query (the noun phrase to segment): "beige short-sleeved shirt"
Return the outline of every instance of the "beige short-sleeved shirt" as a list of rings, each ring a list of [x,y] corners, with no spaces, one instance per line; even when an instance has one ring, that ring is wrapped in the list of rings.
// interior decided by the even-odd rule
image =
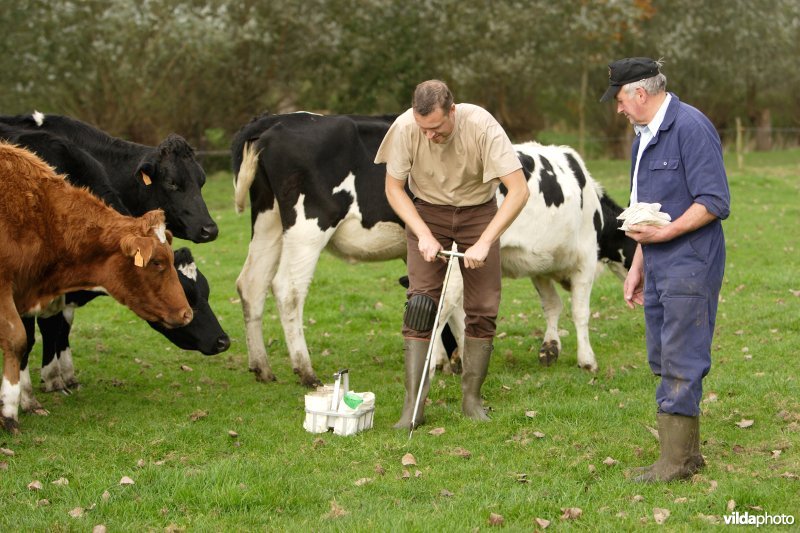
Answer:
[[[456,105],[454,130],[444,143],[438,144],[431,142],[415,122],[411,108],[397,118],[385,136],[375,158],[375,164],[386,163],[387,173],[394,178],[404,180],[410,177],[409,185],[412,194],[431,204],[463,207],[484,204],[492,198],[501,178],[522,167],[509,139],[500,125],[489,112],[476,105],[462,103]]]

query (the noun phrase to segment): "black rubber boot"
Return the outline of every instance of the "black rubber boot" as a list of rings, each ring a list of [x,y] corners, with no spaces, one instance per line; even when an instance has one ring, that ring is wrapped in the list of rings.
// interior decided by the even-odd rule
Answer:
[[[424,406],[430,387],[429,372],[426,377],[419,406],[415,417],[413,417],[414,408],[425,364],[429,344],[427,340],[405,338],[404,343],[405,367],[405,397],[401,416],[393,428],[411,430],[412,418],[414,418],[414,429],[424,423]]]
[[[699,417],[692,417],[662,413],[657,414],[660,449],[660,457],[653,465],[638,470],[642,473],[633,479],[637,482],[653,483],[658,482],[667,482],[679,479],[687,479],[699,470],[705,463],[703,458],[699,451]]]
[[[488,371],[489,362],[493,350],[492,339],[482,339],[466,337],[462,361],[463,368],[462,377],[462,412],[466,417],[477,420],[486,421],[490,420],[483,407],[480,392]]]

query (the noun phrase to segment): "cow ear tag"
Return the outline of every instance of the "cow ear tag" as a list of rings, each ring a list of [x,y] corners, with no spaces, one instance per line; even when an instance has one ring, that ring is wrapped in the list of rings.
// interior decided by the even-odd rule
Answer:
[[[142,177],[144,184],[148,186],[152,184],[152,180],[151,179],[146,173],[142,172]]]
[[[134,258],[134,262],[135,266],[139,267],[143,267],[144,266],[144,262],[143,257],[141,254],[140,249],[137,248],[136,254],[135,254]]]

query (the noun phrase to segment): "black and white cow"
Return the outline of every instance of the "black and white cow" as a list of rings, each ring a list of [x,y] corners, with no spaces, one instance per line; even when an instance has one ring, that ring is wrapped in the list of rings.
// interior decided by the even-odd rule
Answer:
[[[303,307],[318,259],[324,248],[343,258],[361,261],[381,261],[405,256],[405,234],[401,222],[391,209],[383,193],[385,167],[373,163],[374,156],[392,120],[368,117],[360,120],[345,116],[323,116],[306,113],[260,116],[243,127],[234,137],[232,147],[237,211],[243,210],[248,192],[251,204],[252,236],[246,261],[237,281],[244,314],[250,369],[259,381],[275,381],[263,342],[262,321],[265,298],[270,290],[275,297],[293,367],[304,385],[311,386],[320,383],[312,367],[303,331]]]
[[[618,229],[620,222],[615,217],[623,211],[591,176],[577,152],[566,146],[547,146],[531,142],[515,145],[527,180],[530,193],[529,200],[521,213],[500,238],[503,276],[511,278],[529,277],[539,294],[546,321],[546,329],[539,355],[540,363],[551,365],[561,353],[561,342],[558,332],[558,321],[564,306],[554,284],[558,284],[571,293],[571,309],[577,336],[577,363],[583,369],[595,371],[599,368],[589,338],[590,298],[599,260],[622,279],[630,266],[635,248],[635,242]],[[453,269],[440,322],[449,324],[458,345],[463,345],[463,283],[459,269]],[[431,363],[442,367],[446,360],[445,348],[440,343]],[[497,194],[499,203],[503,201],[505,191],[502,185]]]
[[[0,117],[0,138],[24,147],[36,153],[67,178],[72,184],[85,187],[124,215],[139,214],[155,207],[153,200],[166,202],[167,220],[175,220],[181,236],[202,242],[216,238],[218,231],[215,223],[211,220],[199,191],[206,178],[196,161],[190,147],[179,137],[165,141],[157,150],[115,139],[83,123],[64,117],[35,114],[31,116]],[[76,384],[68,337],[75,308],[104,293],[86,291],[65,295],[67,317],[58,305],[38,318],[43,344],[42,378],[44,391],[61,390]],[[231,343],[209,308],[196,325],[173,335],[179,347],[209,353],[220,353]],[[115,185],[125,183],[126,172],[130,171],[129,182],[135,182],[140,171],[126,170],[125,160],[147,153],[140,168],[148,170],[154,196],[143,201],[141,194],[132,194],[130,187],[123,189],[133,196],[123,201]],[[23,317],[29,344],[24,359],[23,369],[29,381],[28,356],[33,346],[34,317]],[[187,297],[202,290],[182,278]],[[185,230],[192,224],[205,222],[203,211],[210,224],[189,234]],[[191,185],[174,189],[163,185],[177,180]],[[199,217],[185,216],[201,205]],[[207,294],[204,303],[198,299],[199,307],[207,306]],[[122,156],[126,146],[130,148],[127,158]],[[102,154],[104,158],[96,159],[94,153]],[[208,286],[203,277],[199,284]],[[183,255],[192,258],[188,249]],[[75,140],[85,143],[79,147]],[[187,190],[191,200],[186,202]],[[208,328],[204,333],[202,323]]]
[[[302,383],[310,386],[319,382],[313,370],[303,332],[303,307],[320,253],[326,248],[336,255],[353,260],[385,260],[405,257],[406,241],[402,223],[389,206],[384,193],[385,166],[372,163],[381,141],[394,117],[323,116],[306,113],[261,116],[244,126],[233,139],[232,150],[236,207],[241,212],[250,194],[252,235],[247,258],[237,282],[245,320],[249,367],[259,381],[274,381],[263,340],[262,319],[265,299],[270,290],[275,298],[292,364]],[[576,153],[573,158],[581,173],[574,172],[569,163],[562,164],[563,154],[554,166],[544,154],[530,162],[521,154],[531,188],[536,192],[525,209],[530,214],[534,204],[549,207],[539,226],[525,228],[525,233],[545,233],[571,244],[577,241],[570,229],[580,229],[582,247],[591,236],[594,266],[597,262],[597,241],[605,224],[600,199],[602,192],[594,186]],[[536,257],[537,251],[512,232],[501,250],[507,274],[533,276],[537,265],[542,275],[556,273],[553,259],[546,261]],[[593,354],[579,354],[579,365],[596,369]],[[568,258],[558,258],[557,267]]]

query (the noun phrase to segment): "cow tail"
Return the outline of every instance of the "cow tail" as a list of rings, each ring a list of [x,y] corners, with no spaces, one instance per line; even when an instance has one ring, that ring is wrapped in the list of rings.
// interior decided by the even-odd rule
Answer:
[[[255,143],[245,143],[242,154],[242,161],[237,175],[234,180],[235,198],[235,206],[237,214],[243,212],[248,194],[255,177],[258,165],[258,159],[260,154],[260,150],[256,152]]]

